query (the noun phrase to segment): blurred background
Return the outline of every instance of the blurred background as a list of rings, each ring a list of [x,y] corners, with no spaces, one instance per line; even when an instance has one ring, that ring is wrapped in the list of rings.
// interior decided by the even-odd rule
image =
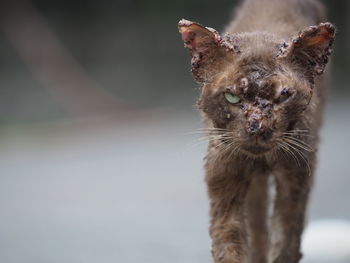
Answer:
[[[133,263],[137,262],[200,263],[210,262],[208,227],[208,209],[202,168],[206,145],[196,143],[198,136],[189,134],[202,126],[194,106],[199,91],[190,74],[190,58],[177,31],[177,20],[185,18],[222,30],[232,15],[232,10],[239,1],[229,0],[214,1],[202,0],[185,1],[135,0],[100,1],[94,0],[0,0],[0,237],[0,263],[111,262]],[[305,257],[304,262],[350,263],[349,221],[350,217],[349,167],[350,145],[348,138],[350,126],[349,111],[349,70],[350,2],[345,0],[333,1],[323,1],[328,6],[330,21],[336,24],[338,32],[332,70],[333,74],[320,151],[318,174],[309,211],[310,228],[307,232],[304,245]],[[333,245],[323,247],[322,239]]]

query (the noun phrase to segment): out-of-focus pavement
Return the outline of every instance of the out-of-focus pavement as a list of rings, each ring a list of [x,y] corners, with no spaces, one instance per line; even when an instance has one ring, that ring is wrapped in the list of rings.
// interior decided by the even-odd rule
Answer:
[[[182,112],[174,113],[166,112],[149,119],[122,121],[111,118],[97,121],[86,120],[78,123],[56,123],[51,125],[21,126],[4,129],[0,138],[0,212],[0,263],[78,263],[113,262],[134,263],[138,262],[197,263],[211,262],[209,250],[210,241],[207,233],[208,221],[208,207],[203,176],[202,159],[205,153],[205,144],[192,146],[198,136],[186,134],[201,127],[199,118],[195,112],[191,115]],[[328,107],[327,118],[322,134],[318,175],[309,212],[311,221],[327,218],[350,219],[349,200],[350,171],[349,106],[339,102]],[[319,263],[306,254],[305,262]]]

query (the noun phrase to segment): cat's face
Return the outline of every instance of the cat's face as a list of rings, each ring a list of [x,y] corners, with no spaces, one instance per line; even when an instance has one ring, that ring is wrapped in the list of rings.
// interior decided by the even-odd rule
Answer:
[[[281,138],[293,130],[294,124],[298,121],[311,100],[315,75],[323,73],[334,37],[334,27],[329,23],[307,29],[289,43],[285,43],[271,35],[260,33],[250,33],[221,36],[213,29],[203,27],[195,23],[181,20],[179,26],[185,45],[190,50],[192,57],[192,72],[196,80],[202,84],[201,94],[198,102],[198,106],[215,131],[226,135],[221,137],[225,143],[230,143],[226,138],[230,137],[239,150],[254,156],[258,156],[270,152],[275,148],[279,146]]]
[[[198,104],[199,108],[210,121],[213,127],[220,129],[228,136],[232,137],[237,145],[240,145],[239,150],[255,155],[264,154],[274,149],[280,143],[279,139],[285,135],[288,131],[292,130],[294,125],[310,102],[312,90],[308,81],[300,79],[298,75],[294,75],[289,72],[280,68],[274,68],[266,72],[249,67],[244,70],[238,71],[228,69],[221,74],[218,74],[211,82],[204,85],[201,91],[201,95]]]

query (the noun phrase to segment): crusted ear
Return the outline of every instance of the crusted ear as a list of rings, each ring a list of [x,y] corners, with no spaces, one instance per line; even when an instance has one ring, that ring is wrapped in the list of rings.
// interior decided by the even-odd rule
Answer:
[[[183,19],[178,22],[179,31],[185,44],[185,47],[190,51],[192,58],[191,62],[192,68],[191,70],[194,77],[199,83],[208,82],[217,73],[225,62],[228,53],[232,53],[239,52],[237,46],[233,37],[228,35],[222,38],[217,31],[211,28],[203,26],[197,23]]]
[[[328,58],[332,52],[332,48],[335,37],[335,27],[330,23],[322,23],[317,26],[311,26],[307,28],[301,32],[288,43],[285,42],[281,44],[279,49],[278,56],[280,58],[284,58],[291,59],[293,63],[297,64],[303,67],[312,79],[313,79],[315,75],[321,75],[324,71],[326,65],[328,61]]]

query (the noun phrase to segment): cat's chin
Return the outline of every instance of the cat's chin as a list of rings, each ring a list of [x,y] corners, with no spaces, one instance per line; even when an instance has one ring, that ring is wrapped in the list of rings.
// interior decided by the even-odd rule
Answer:
[[[266,154],[272,150],[272,148],[260,145],[254,144],[250,145],[247,145],[241,148],[241,151],[245,154],[249,156],[256,157],[262,156]]]

